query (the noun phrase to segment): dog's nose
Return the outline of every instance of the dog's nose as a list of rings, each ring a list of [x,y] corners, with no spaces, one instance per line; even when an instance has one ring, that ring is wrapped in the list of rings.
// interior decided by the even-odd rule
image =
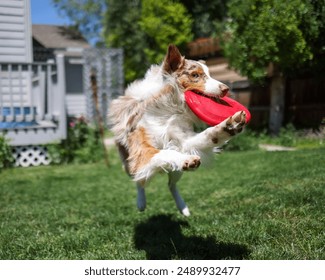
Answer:
[[[221,92],[220,96],[221,94],[221,97],[225,96],[229,91],[229,87],[228,86],[224,84],[220,84],[219,87]]]

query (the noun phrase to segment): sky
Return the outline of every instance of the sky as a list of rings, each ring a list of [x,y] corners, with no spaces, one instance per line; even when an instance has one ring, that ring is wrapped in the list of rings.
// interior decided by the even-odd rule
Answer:
[[[30,0],[31,6],[31,14],[32,24],[40,24],[61,25],[66,25],[70,24],[68,19],[61,16],[59,14],[57,10],[53,5],[51,1],[52,0]]]
[[[31,20],[32,24],[37,24],[58,25],[69,25],[72,23],[71,22],[67,17],[63,17],[53,5],[51,0],[30,0],[31,12]],[[98,39],[99,38],[88,38],[88,43],[92,44],[90,45],[95,45],[95,44]]]

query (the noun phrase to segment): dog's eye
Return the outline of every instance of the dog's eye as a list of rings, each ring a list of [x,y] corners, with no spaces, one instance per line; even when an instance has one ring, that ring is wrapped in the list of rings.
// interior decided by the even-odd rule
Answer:
[[[199,76],[199,74],[197,73],[192,73],[191,76],[193,78],[198,78]]]

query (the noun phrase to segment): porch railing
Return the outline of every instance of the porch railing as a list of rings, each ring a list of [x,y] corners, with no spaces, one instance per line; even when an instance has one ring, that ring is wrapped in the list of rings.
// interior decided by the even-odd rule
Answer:
[[[56,55],[56,63],[0,63],[0,133],[5,134],[12,146],[27,145],[34,145],[45,144],[61,140],[66,138],[65,82],[64,55]]]

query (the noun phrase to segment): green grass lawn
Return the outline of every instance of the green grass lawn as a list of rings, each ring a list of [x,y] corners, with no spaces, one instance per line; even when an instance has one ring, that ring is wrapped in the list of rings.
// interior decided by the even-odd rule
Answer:
[[[239,152],[226,152],[217,156],[214,164],[211,168],[185,174],[179,185],[181,192],[193,215],[187,219],[178,213],[166,185],[166,176],[162,176],[154,180],[147,190],[148,206],[146,212],[138,213],[135,204],[136,190],[129,178],[123,173],[115,151],[110,151],[111,165],[109,170],[102,163],[92,164],[10,169],[0,173],[0,259],[325,259],[325,148],[288,152],[265,152],[261,151]]]

